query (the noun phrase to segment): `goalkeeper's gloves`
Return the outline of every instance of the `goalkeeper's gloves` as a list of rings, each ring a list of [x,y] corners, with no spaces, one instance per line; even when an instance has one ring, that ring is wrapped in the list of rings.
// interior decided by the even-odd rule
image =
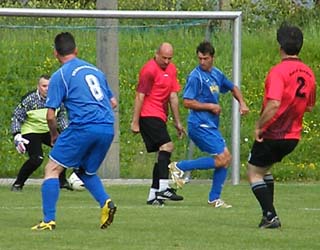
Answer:
[[[19,133],[14,136],[14,141],[16,148],[16,149],[19,153],[23,154],[27,151],[26,150],[25,144],[29,144],[29,140],[26,139],[22,137],[23,136]]]

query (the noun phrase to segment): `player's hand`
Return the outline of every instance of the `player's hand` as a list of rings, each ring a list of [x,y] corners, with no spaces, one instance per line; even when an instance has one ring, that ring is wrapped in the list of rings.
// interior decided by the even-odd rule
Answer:
[[[244,105],[240,105],[240,110],[239,110],[241,115],[246,115],[249,111],[249,109],[246,104],[242,104]]]
[[[56,130],[56,133],[50,133],[51,139],[51,146],[53,147],[59,135],[59,134]]]
[[[175,126],[177,130],[178,138],[181,139],[186,135],[186,131],[185,130],[181,124],[179,124]]]
[[[217,115],[221,115],[220,114],[222,110],[220,105],[216,104],[211,104],[211,110],[210,110],[213,114]]]
[[[29,144],[29,140],[28,140],[24,138],[23,138],[21,134],[16,134],[14,137],[14,141],[16,148],[16,149],[19,153],[23,154],[27,151],[26,150],[25,144]]]
[[[255,140],[259,142],[262,142],[263,140],[262,134],[262,130],[258,128],[256,128],[255,131]]]
[[[138,123],[136,123],[132,122],[131,125],[131,131],[135,134],[140,133],[140,128]]]

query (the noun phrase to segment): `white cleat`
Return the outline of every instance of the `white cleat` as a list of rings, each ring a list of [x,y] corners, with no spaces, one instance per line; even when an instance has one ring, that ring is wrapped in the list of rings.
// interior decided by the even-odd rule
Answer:
[[[222,200],[221,199],[217,199],[213,201],[208,201],[208,204],[213,207],[216,208],[230,208],[233,206],[229,204],[228,204]]]
[[[180,170],[177,166],[177,162],[171,162],[168,166],[171,176],[171,178],[178,188],[182,188],[182,187],[185,183],[185,179],[183,178],[184,172],[185,171]]]

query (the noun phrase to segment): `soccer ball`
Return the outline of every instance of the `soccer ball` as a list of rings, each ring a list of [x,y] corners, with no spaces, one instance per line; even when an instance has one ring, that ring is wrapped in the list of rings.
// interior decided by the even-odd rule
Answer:
[[[69,184],[73,190],[80,191],[85,190],[85,188],[84,184],[77,175],[76,173],[72,173],[69,178],[68,180]]]

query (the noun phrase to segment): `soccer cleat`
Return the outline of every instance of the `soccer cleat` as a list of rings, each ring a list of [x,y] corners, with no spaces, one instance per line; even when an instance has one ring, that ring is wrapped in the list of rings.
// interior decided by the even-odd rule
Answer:
[[[165,204],[163,199],[159,199],[155,198],[156,199],[149,200],[147,201],[147,205],[158,206],[159,206],[163,207],[164,205]]]
[[[182,187],[185,183],[185,179],[183,178],[184,172],[185,171],[180,170],[177,166],[177,162],[171,162],[168,166],[171,176],[171,178],[175,184],[176,184],[178,188],[182,188]]]
[[[209,205],[214,207],[215,208],[230,208],[233,206],[229,204],[228,204],[222,200],[221,199],[217,199],[213,201],[208,201],[208,203]]]
[[[73,189],[69,183],[68,182],[64,182],[66,183],[60,184],[60,189],[65,189],[71,191],[73,191]]]
[[[166,190],[158,192],[156,192],[156,199],[165,200],[170,199],[168,200],[177,201],[183,200],[183,196],[178,195],[176,194],[176,190],[172,188],[167,188]]]
[[[263,216],[258,226],[259,228],[263,225],[264,225],[267,220],[267,217],[265,216]]]
[[[278,217],[276,215],[274,218],[269,221],[266,217],[263,217],[259,225],[259,228],[264,229],[272,229],[279,228],[281,227],[281,223]]]
[[[23,188],[23,185],[15,184],[14,183],[11,187],[11,191],[16,192],[21,192]]]
[[[105,229],[109,226],[110,226],[113,221],[115,213],[117,208],[111,200],[112,199],[108,199],[105,203],[101,210],[101,220],[100,227],[101,229]]]
[[[186,184],[190,183],[190,182],[192,178],[190,174],[188,174],[188,175],[184,177],[184,184]]]
[[[41,231],[46,230],[52,231],[53,230],[56,228],[56,224],[55,221],[51,221],[46,223],[47,222],[41,221],[40,223],[32,227],[31,230]]]

